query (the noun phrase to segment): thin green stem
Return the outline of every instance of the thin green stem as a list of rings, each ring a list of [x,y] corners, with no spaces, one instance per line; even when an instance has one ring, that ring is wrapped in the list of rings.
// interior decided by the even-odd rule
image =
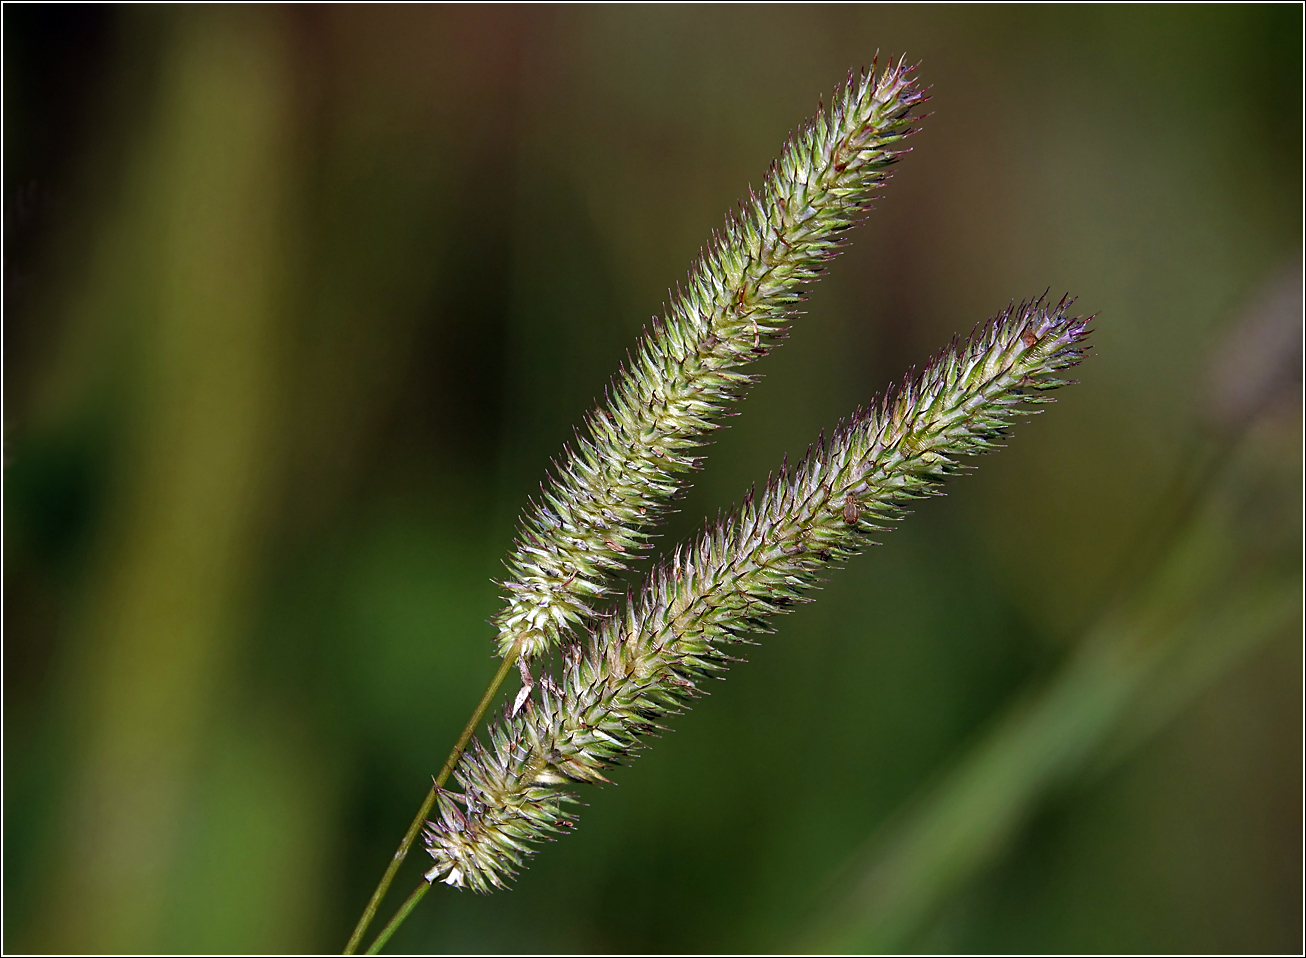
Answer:
[[[439,788],[445,783],[498,690],[519,657],[519,644],[514,644],[484,693],[415,816],[358,922],[343,952],[347,956],[355,953],[365,933],[433,805]],[[389,936],[423,895],[415,892],[386,927],[367,954],[372,954]],[[430,886],[423,881],[423,889]]]
[[[424,896],[431,887],[432,883],[422,880],[383,929],[364,954],[371,955],[378,954],[381,949],[416,905]]]

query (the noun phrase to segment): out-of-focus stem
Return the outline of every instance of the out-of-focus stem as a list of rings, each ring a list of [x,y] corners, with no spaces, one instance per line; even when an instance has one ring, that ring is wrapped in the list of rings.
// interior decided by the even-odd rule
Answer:
[[[280,348],[286,293],[282,265],[292,238],[292,77],[276,14],[227,7],[163,18],[156,96],[130,107],[147,115],[115,205],[91,253],[86,290],[71,306],[72,335],[63,357],[75,380],[104,369],[107,383],[131,380],[113,395],[125,414],[105,516],[114,516],[97,548],[63,686],[73,752],[50,875],[31,924],[33,938],[11,946],[23,951],[65,953],[148,953],[167,950],[165,934],[205,749],[227,694],[228,670],[240,636],[262,528],[280,465],[275,433],[284,373]],[[96,343],[101,356],[87,356],[85,343]],[[123,339],[104,340],[110,329],[121,329]]]
[[[939,906],[1002,849],[1044,793],[1073,776],[1091,776],[1144,740],[1235,659],[1287,630],[1301,614],[1300,572],[1248,567],[1218,479],[1236,480],[1246,457],[1234,449],[1216,468],[1205,468],[1188,487],[1191,495],[1157,526],[1165,541],[1150,571],[1138,570],[1139,585],[1119,597],[1112,610],[1086,637],[1057,676],[1010,708],[948,774],[903,817],[880,832],[838,881],[839,894],[792,950],[816,952],[896,952],[905,949]]]
[[[1141,700],[1173,670],[1150,655],[1136,655],[1127,646],[1137,639],[1157,640],[1162,647],[1176,641],[1208,647],[1232,642],[1244,650],[1283,632],[1298,614],[1301,595],[1295,582],[1258,589],[1237,597],[1213,617],[1199,616],[1155,636],[1127,630],[1084,649],[1051,685],[1013,709],[898,829],[832,914],[822,920],[800,950],[819,952],[900,952],[937,907],[1007,842],[1040,796],[1075,770],[1096,765],[1094,759],[1131,718]]]

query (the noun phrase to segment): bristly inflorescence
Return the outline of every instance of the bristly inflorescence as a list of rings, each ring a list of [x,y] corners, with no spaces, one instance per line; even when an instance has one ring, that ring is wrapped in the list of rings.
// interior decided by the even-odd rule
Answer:
[[[807,285],[817,279],[888,174],[887,168],[902,151],[891,148],[913,129],[910,112],[925,96],[901,62],[878,74],[851,75],[825,110],[787,143],[759,191],[750,195],[692,267],[686,287],[675,294],[664,319],[654,321],[629,364],[610,385],[606,403],[587,415],[585,434],[569,449],[526,516],[509,564],[505,606],[495,620],[500,655],[518,654],[523,662],[555,645],[569,629],[590,619],[608,588],[606,579],[646,546],[649,527],[680,488],[682,476],[697,465],[694,454],[725,409],[753,380],[740,369],[780,342]]]
[[[1067,299],[1052,307],[1041,300],[1009,309],[940,353],[918,374],[839,425],[829,441],[819,441],[797,468],[771,478],[760,496],[749,495],[736,511],[653,572],[638,595],[627,598],[620,612],[602,621],[587,647],[567,647],[560,680],[540,679],[537,702],[527,699],[491,727],[488,746],[475,741],[454,772],[463,792],[440,791],[437,818],[428,823],[424,838],[435,863],[426,878],[483,892],[506,885],[536,843],[570,827],[570,783],[605,781],[604,771],[636,752],[644,737],[702,693],[701,683],[732,661],[723,648],[765,628],[770,617],[801,600],[823,571],[857,553],[914,499],[939,494],[942,479],[964,467],[954,457],[990,451],[1015,416],[1036,412],[1032,405],[1051,401],[1045,392],[1066,383],[1057,374],[1083,359],[1089,320],[1067,317]]]

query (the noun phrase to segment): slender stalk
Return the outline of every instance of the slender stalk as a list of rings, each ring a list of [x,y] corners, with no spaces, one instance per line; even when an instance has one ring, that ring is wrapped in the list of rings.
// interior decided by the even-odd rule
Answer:
[[[446,781],[502,683],[517,661],[519,650],[515,645],[505,658],[480,700],[409,827],[357,924],[343,952],[347,956],[355,953],[379,906],[434,804],[438,790]],[[367,953],[372,954],[389,936],[425,892],[419,888],[410,898],[386,927]],[[423,889],[430,886],[423,881]]]
[[[422,880],[379,934],[364,954],[371,955],[377,954],[431,887],[431,882]]]

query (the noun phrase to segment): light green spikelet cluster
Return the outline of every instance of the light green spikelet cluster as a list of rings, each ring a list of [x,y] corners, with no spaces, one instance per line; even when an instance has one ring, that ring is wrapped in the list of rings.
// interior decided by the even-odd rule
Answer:
[[[964,467],[954,457],[990,451],[1015,416],[1033,413],[1032,405],[1052,401],[1044,393],[1065,383],[1057,374],[1083,359],[1089,320],[1066,317],[1067,299],[1052,308],[1040,301],[1012,308],[977,329],[964,344],[955,342],[899,388],[840,424],[830,440],[818,442],[793,473],[782,469],[759,497],[747,496],[740,508],[652,573],[639,593],[601,624],[585,648],[575,643],[566,648],[560,683],[544,676],[537,684],[538,702],[523,698],[491,728],[488,746],[475,741],[454,772],[462,793],[440,791],[437,819],[427,824],[424,838],[435,863],[425,877],[482,892],[506,885],[538,842],[572,826],[570,783],[605,781],[604,771],[636,752],[645,736],[703,692],[701,682],[733,661],[722,648],[765,629],[770,618],[800,600],[826,569],[857,553],[914,499],[939,494],[942,479]]]
[[[566,452],[554,475],[528,511],[508,565],[505,606],[495,620],[500,655],[518,654],[524,662],[555,645],[569,629],[590,619],[608,588],[607,579],[647,545],[648,530],[698,460],[693,454],[724,410],[753,380],[741,369],[780,342],[807,285],[817,279],[881,184],[899,151],[890,149],[912,131],[911,109],[925,98],[901,62],[879,74],[851,75],[830,105],[788,143],[757,193],[750,193],[738,217],[731,218],[691,269],[687,287],[674,296],[667,315],[646,333],[629,367],[620,373],[608,391],[608,402],[587,415],[585,436]]]

